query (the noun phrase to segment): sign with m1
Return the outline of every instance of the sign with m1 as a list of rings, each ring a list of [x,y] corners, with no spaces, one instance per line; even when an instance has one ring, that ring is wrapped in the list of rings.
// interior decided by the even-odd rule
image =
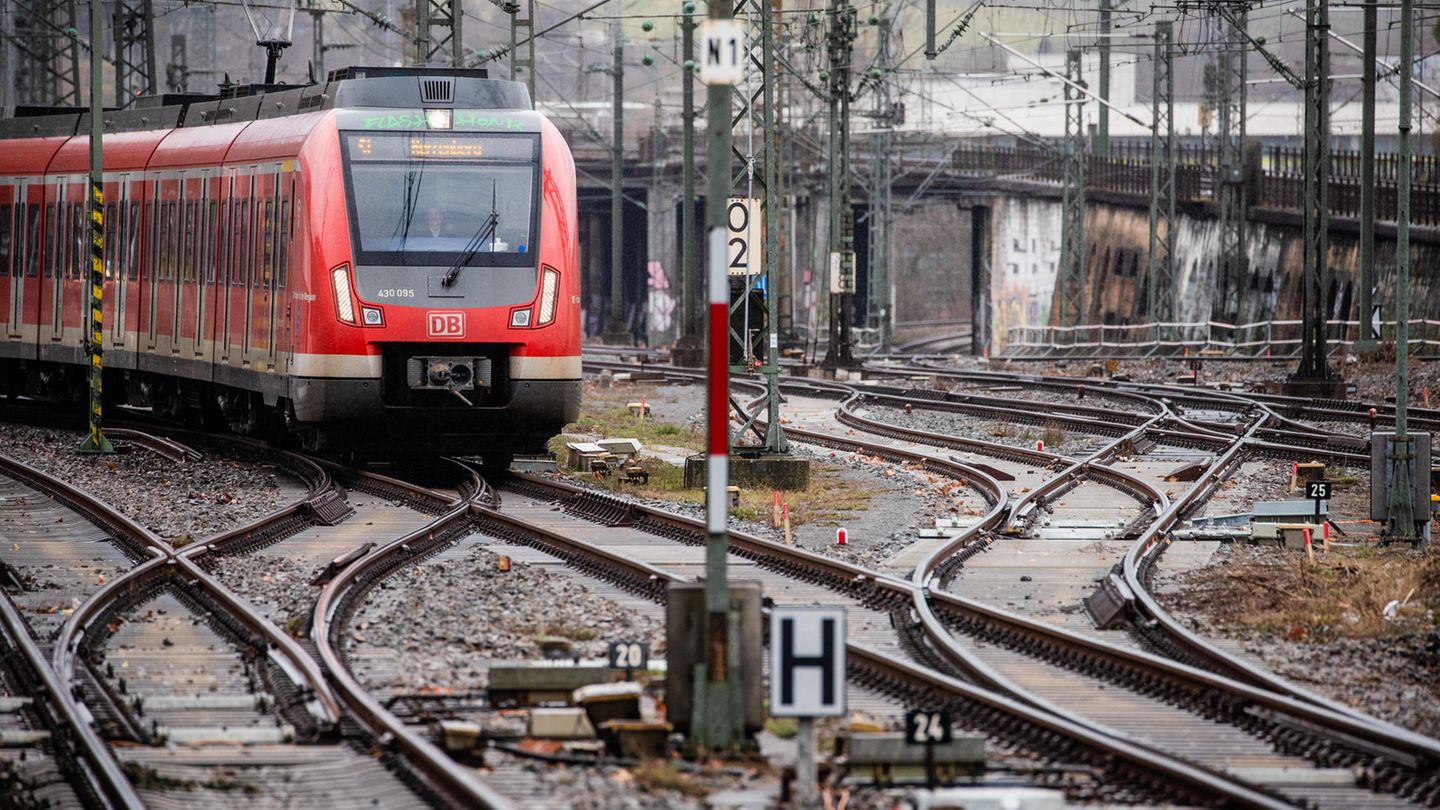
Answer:
[[[844,716],[846,712],[846,615],[844,609],[823,607],[777,607],[772,610],[770,621],[770,689],[769,714],[774,717],[811,717]]]

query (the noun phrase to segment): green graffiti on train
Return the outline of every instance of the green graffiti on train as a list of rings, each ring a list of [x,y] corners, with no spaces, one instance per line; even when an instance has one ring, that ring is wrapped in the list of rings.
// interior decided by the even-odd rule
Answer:
[[[427,129],[427,123],[423,111],[415,111],[365,116],[362,120],[362,127],[367,130],[392,130]],[[456,111],[454,118],[455,127],[493,130],[526,131],[527,127],[522,121],[508,117],[499,117],[474,111]]]

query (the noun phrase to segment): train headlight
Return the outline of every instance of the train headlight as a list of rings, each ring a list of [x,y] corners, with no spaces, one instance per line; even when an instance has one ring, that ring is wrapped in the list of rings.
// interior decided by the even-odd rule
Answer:
[[[530,326],[531,316],[531,311],[528,309],[521,309],[517,310],[513,310],[511,314],[510,324],[511,328],[522,328]]]
[[[558,294],[559,278],[559,272],[548,267],[544,269],[542,280],[542,287],[538,311],[537,326],[544,326],[554,321],[556,312]]]
[[[379,308],[362,306],[362,319],[365,325],[370,326],[378,326],[383,325],[383,319],[382,312]]]
[[[348,264],[343,264],[331,269],[332,284],[335,300],[337,316],[341,321],[352,324],[356,324],[354,303],[352,299]]]

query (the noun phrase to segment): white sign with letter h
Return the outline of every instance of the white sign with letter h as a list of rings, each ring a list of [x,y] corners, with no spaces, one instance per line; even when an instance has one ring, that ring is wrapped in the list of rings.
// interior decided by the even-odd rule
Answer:
[[[807,717],[844,716],[847,710],[845,689],[846,673],[846,615],[844,609],[820,607],[777,607],[772,610],[770,621],[770,691],[769,714],[775,717]]]

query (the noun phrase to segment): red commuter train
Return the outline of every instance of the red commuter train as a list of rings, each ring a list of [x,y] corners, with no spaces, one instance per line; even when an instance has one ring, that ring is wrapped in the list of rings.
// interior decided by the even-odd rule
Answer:
[[[280,426],[309,448],[372,455],[482,453],[488,466],[506,465],[513,454],[536,451],[578,413],[580,389],[579,280],[575,169],[568,145],[547,118],[533,111],[523,84],[489,79],[481,69],[353,68],[332,72],[327,83],[246,93],[142,99],[135,108],[106,113],[104,145],[105,237],[104,351],[107,402],[123,402],[170,415],[201,414],[253,434]],[[0,394],[80,398],[86,373],[88,114],[49,109],[0,120]]]

